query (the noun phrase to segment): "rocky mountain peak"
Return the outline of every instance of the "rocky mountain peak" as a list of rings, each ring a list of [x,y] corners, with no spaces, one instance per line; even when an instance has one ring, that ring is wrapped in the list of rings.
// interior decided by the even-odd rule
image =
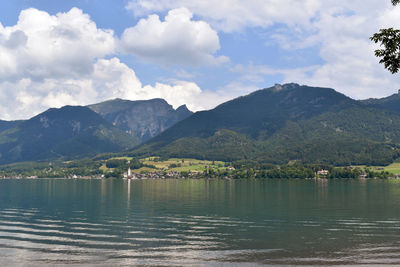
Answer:
[[[89,106],[88,107],[100,115],[115,126],[143,142],[157,135],[176,123],[184,119],[193,113],[187,109],[186,105],[182,105],[175,110],[168,102],[160,98],[154,98],[156,99],[134,101],[128,100],[116,99]]]

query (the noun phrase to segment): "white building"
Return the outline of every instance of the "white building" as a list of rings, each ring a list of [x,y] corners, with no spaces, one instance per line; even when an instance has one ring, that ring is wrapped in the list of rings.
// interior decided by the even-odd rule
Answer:
[[[123,177],[126,179],[132,179],[136,178],[132,173],[130,166],[127,171],[127,172],[124,173]]]

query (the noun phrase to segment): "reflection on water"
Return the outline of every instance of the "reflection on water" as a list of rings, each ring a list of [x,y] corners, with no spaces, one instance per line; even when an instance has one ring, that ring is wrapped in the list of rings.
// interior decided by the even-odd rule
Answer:
[[[0,265],[49,265],[58,264],[95,265],[199,265],[236,265],[239,263],[285,265],[400,264],[400,183],[395,181],[313,181],[281,180],[253,181],[159,180],[130,181],[111,180],[0,180]]]

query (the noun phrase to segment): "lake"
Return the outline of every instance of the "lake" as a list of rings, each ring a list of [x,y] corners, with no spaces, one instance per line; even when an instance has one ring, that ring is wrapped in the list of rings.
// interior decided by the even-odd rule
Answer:
[[[182,265],[219,265],[229,266],[262,264],[269,265],[293,265],[400,264],[400,180],[272,180],[250,181],[210,180],[126,180],[0,179],[0,266],[11,266],[22,265],[33,266],[73,264],[77,266]]]

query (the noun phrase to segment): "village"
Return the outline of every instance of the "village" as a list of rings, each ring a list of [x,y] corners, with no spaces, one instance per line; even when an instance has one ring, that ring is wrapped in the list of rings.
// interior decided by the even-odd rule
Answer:
[[[34,164],[30,163],[16,164],[3,167],[0,171],[0,178],[28,179],[47,178],[90,179],[104,179],[111,178],[137,180],[144,179],[200,179],[204,178],[211,179],[247,179],[251,178],[260,179],[268,178],[315,179],[346,178],[360,179],[375,178],[389,178],[396,179],[400,177],[400,163],[395,163],[386,167],[378,166],[353,166],[341,167],[291,164],[279,166],[259,164],[255,164],[250,162],[232,162],[212,161],[183,158],[176,158],[164,159],[153,157],[141,159],[136,159],[128,157],[119,157],[96,161],[90,160],[46,163]]]

